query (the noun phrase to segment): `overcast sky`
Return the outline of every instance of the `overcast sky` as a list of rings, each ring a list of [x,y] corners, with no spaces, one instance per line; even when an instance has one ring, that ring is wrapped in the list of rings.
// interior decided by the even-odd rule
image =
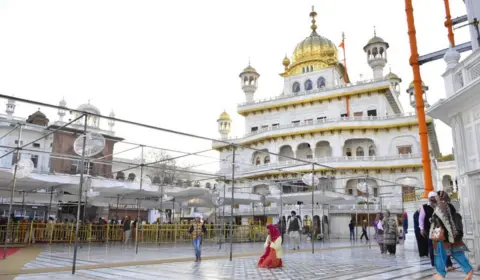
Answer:
[[[371,78],[372,74],[362,48],[373,35],[373,26],[376,26],[377,35],[389,42],[388,57],[392,71],[403,79],[401,100],[406,111],[412,111],[405,89],[412,80],[412,72],[408,60],[410,55],[404,1],[400,0],[262,1],[245,0],[241,1],[147,1],[95,0],[71,1],[67,0],[49,1],[10,1],[2,0],[0,6],[0,92],[24,98],[57,104],[64,97],[71,108],[91,100],[106,116],[113,108],[117,117],[210,137],[218,137],[216,119],[225,108],[233,120],[233,135],[242,135],[244,131],[243,118],[236,113],[236,104],[245,101],[238,75],[247,64],[250,56],[252,65],[261,75],[255,99],[278,95],[282,92],[283,80],[278,74],[283,71],[282,60],[285,54],[291,55],[297,43],[310,34],[310,13],[312,4],[316,6],[318,32],[339,45],[342,31],[346,34],[347,61],[350,77],[354,80]],[[419,51],[423,54],[448,47],[447,32],[443,24],[445,16],[443,0],[414,0]],[[130,141],[189,151],[208,149],[212,144],[208,141],[197,140],[125,125],[116,124],[117,135]],[[420,67],[423,79],[431,90],[427,93],[430,104],[445,96],[442,74],[446,64],[441,60]],[[452,148],[450,129],[437,120],[437,132],[442,153],[449,154]],[[465,7],[462,0],[450,0],[453,17],[465,15]],[[16,114],[26,116],[36,110],[36,106],[18,104]],[[467,28],[456,30],[456,42],[461,43],[469,40]],[[203,157],[181,161],[196,164],[212,161]],[[57,120],[56,111],[42,108],[51,120]],[[218,165],[210,164],[204,168],[215,170]]]

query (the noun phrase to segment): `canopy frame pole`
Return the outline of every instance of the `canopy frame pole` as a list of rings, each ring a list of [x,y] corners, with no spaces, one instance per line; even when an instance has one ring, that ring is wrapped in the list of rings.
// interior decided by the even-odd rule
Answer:
[[[15,161],[13,176],[13,180],[10,197],[8,214],[7,219],[7,230],[5,236],[5,241],[3,251],[3,259],[6,259],[7,251],[7,247],[9,242],[9,238],[10,226],[12,222],[11,216],[12,214],[12,209],[15,190],[16,186],[17,178],[18,163],[20,159],[20,155],[22,134],[23,125],[20,125],[17,140],[17,146],[15,149],[15,154],[14,156],[16,160]]]
[[[76,264],[78,245],[78,237],[80,225],[81,202],[82,200],[82,192],[84,181],[85,156],[86,140],[87,126],[88,122],[88,118],[86,114],[83,114],[84,120],[83,136],[84,138],[82,149],[81,162],[81,168],[80,179],[78,193],[77,209],[76,222],[75,236],[74,247],[73,259],[72,268],[72,275],[74,275],[76,268]]]

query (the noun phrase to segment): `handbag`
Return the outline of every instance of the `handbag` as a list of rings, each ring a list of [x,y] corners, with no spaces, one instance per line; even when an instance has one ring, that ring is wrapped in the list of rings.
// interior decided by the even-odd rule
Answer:
[[[434,241],[445,241],[445,229],[444,231],[443,227],[435,227],[432,231],[430,237],[431,240]]]

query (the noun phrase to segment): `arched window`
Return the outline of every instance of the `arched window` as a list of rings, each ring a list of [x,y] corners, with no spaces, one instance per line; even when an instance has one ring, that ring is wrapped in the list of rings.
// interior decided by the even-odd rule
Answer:
[[[312,90],[313,87],[312,82],[311,80],[306,80],[304,86],[306,91]]]
[[[375,148],[372,144],[369,148],[369,156],[375,156]]]
[[[124,173],[120,171],[120,173],[119,171],[116,175],[116,180],[125,180],[125,175]]]
[[[319,77],[317,81],[317,88],[324,88],[326,86],[326,82],[324,77]]]
[[[264,164],[268,164],[270,161],[270,160],[269,156],[266,156],[264,160]]]
[[[257,157],[255,161],[255,165],[260,165],[261,163],[260,157]]]
[[[364,151],[362,147],[357,147],[356,152],[356,156],[364,156]]]
[[[351,155],[352,157],[351,149],[349,148],[347,148],[345,154],[345,155],[350,157]]]
[[[310,66],[310,71],[313,72],[313,66]]]
[[[133,173],[129,173],[128,175],[128,179],[126,180],[130,181],[134,181],[136,177],[137,176]]]
[[[300,90],[300,84],[297,82],[295,82],[292,87],[292,91],[295,93],[298,93]]]

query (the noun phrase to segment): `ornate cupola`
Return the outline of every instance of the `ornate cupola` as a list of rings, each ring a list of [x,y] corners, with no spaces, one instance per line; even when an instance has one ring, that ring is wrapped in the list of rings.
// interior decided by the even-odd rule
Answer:
[[[389,44],[380,37],[377,36],[375,28],[374,29],[374,37],[370,39],[363,49],[367,55],[367,61],[369,65],[373,71],[373,75],[374,79],[383,79],[384,77],[383,71],[387,63],[387,49],[389,48]]]
[[[241,79],[241,87],[244,92],[246,96],[246,102],[252,102],[254,99],[254,94],[256,91],[258,87],[258,79],[260,76],[256,69],[251,66],[249,61],[248,66],[241,72],[239,76]]]
[[[224,111],[219,117],[217,121],[218,126],[218,130],[222,138],[222,139],[226,139],[231,130],[231,124],[232,122],[230,117],[229,114]]]

